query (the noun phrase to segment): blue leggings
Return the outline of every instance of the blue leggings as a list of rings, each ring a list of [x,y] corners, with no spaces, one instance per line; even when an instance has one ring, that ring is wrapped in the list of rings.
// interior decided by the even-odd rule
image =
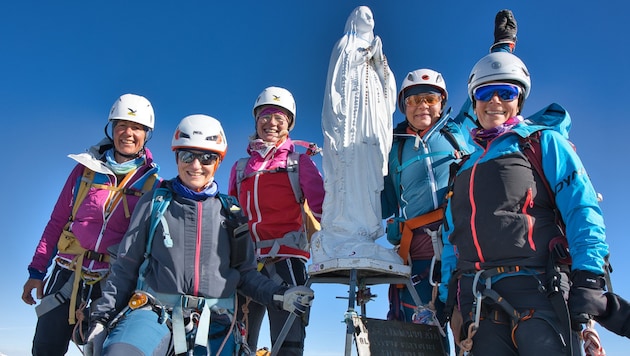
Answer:
[[[134,356],[153,355],[157,356],[172,354],[172,343],[171,332],[165,322],[160,323],[158,316],[154,311],[147,309],[139,309],[131,312],[124,317],[109,334],[103,346],[103,355],[119,355]],[[196,347],[189,355],[215,355],[225,338],[226,332],[230,327],[229,323],[216,322],[212,321],[210,328],[207,347]],[[226,342],[220,354],[222,356],[229,356],[234,354],[236,348],[234,334],[230,333],[229,338]]]

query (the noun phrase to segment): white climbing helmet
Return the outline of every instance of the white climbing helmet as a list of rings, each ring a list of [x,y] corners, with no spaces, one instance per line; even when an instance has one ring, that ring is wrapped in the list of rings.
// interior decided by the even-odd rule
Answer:
[[[173,151],[183,148],[195,149],[205,151],[211,151],[219,154],[222,161],[227,151],[227,142],[225,134],[220,122],[216,118],[201,114],[190,115],[182,119],[178,125],[173,136],[171,146]]]
[[[286,89],[272,86],[264,89],[257,98],[253,107],[253,116],[256,121],[257,108],[258,108],[264,105],[274,105],[286,109],[291,114],[289,118],[290,120],[288,130],[292,130],[295,125],[296,104],[292,94]]]
[[[507,52],[494,52],[485,56],[478,61],[473,68],[470,74],[468,82],[468,94],[472,101],[474,89],[483,84],[491,82],[512,82],[520,85],[523,90],[523,99],[527,98],[531,89],[531,78],[528,70],[524,63],[516,56]]]
[[[134,94],[124,94],[118,98],[111,108],[108,119],[109,122],[119,120],[123,120],[135,122],[143,125],[150,130],[154,130],[154,111],[152,105],[145,97]]]
[[[431,86],[439,90],[443,94],[444,98],[443,103],[448,99],[448,94],[445,81],[441,73],[430,69],[419,69],[408,73],[402,83],[401,88],[398,94],[398,104],[399,108],[403,113],[405,112],[404,101],[404,95],[406,90],[421,85],[426,85]]]

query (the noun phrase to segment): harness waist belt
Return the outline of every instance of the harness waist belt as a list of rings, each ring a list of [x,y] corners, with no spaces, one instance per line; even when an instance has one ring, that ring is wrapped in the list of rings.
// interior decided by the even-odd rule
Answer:
[[[427,213],[407,220],[402,223],[402,233],[400,245],[398,252],[401,257],[405,263],[408,263],[408,258],[412,239],[413,235],[413,230],[419,227],[423,226],[439,221],[443,219],[443,209],[437,209]]]
[[[45,296],[37,306],[35,306],[35,310],[38,318],[50,311],[65,303],[69,298],[73,288],[73,279],[71,276],[62,287],[62,288],[55,293]]]

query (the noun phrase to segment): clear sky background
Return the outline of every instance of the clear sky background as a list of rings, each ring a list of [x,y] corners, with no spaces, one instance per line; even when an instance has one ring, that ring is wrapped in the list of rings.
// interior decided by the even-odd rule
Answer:
[[[231,163],[245,155],[246,139],[253,131],[252,104],[262,89],[273,84],[291,90],[297,101],[297,124],[290,137],[322,143],[321,109],[329,57],[335,42],[342,36],[346,19],[355,6],[368,5],[375,16],[375,34],[381,36],[384,50],[399,86],[408,71],[425,67],[440,71],[448,82],[449,104],[457,111],[466,97],[466,79],[474,63],[487,53],[493,39],[493,20],[498,9],[512,8],[519,24],[517,51],[532,73],[532,92],[523,109],[526,117],[552,102],[563,104],[573,117],[571,136],[597,190],[605,196],[602,203],[614,269],[613,278],[614,291],[630,299],[627,275],[630,271],[628,228],[627,140],[630,127],[627,118],[630,75],[627,56],[629,7],[625,1],[616,0],[599,3],[561,0],[541,2],[521,1],[440,1],[324,0],[305,2],[288,0],[264,1],[79,1],[53,2],[26,0],[3,2],[0,6],[0,116],[4,130],[0,143],[4,157],[1,181],[3,246],[0,250],[0,306],[0,355],[29,355],[36,318],[34,308],[21,302],[22,287],[28,276],[26,269],[61,188],[75,163],[65,155],[80,152],[102,139],[109,109],[119,95],[130,92],[146,96],[156,108],[156,131],[148,144],[166,179],[177,175],[169,141],[178,122],[188,114],[205,113],[222,121],[230,144],[227,156],[216,177],[225,193]],[[343,355],[345,336],[344,314],[347,304],[347,285],[315,284],[316,295],[306,341],[306,355]],[[598,328],[608,355],[626,355],[630,341]],[[386,286],[373,286],[371,292],[379,296],[367,305],[368,317],[385,318],[387,307]],[[396,111],[394,124],[403,120],[403,115]],[[270,345],[265,333],[259,346]],[[71,355],[80,354],[71,344]]]

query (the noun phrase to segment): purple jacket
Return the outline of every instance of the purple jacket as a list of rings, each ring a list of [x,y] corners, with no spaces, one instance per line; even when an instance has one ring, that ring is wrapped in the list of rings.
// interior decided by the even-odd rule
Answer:
[[[159,168],[153,161],[151,152],[146,148],[146,161],[144,165],[130,173],[119,181],[115,174],[105,165],[103,157],[105,153],[100,152],[102,146],[112,142],[105,139],[84,153],[68,156],[78,162],[70,174],[61,192],[35,251],[32,261],[29,265],[30,278],[43,279],[54,255],[57,251],[57,245],[64,227],[71,217],[74,200],[74,192],[82,178],[84,168],[87,167],[95,171],[93,183],[108,186],[119,186],[124,187],[125,194],[122,190],[116,191],[91,186],[87,194],[77,211],[71,230],[77,238],[83,248],[107,254],[107,248],[120,242],[128,227],[131,214],[140,196],[133,193],[141,192],[146,181],[151,175],[157,175]],[[85,260],[84,267],[91,271],[106,271],[109,267],[109,263]],[[73,260],[74,256],[60,253],[57,255],[67,261]],[[151,187],[144,187],[150,190],[159,184],[160,179],[156,179]]]

